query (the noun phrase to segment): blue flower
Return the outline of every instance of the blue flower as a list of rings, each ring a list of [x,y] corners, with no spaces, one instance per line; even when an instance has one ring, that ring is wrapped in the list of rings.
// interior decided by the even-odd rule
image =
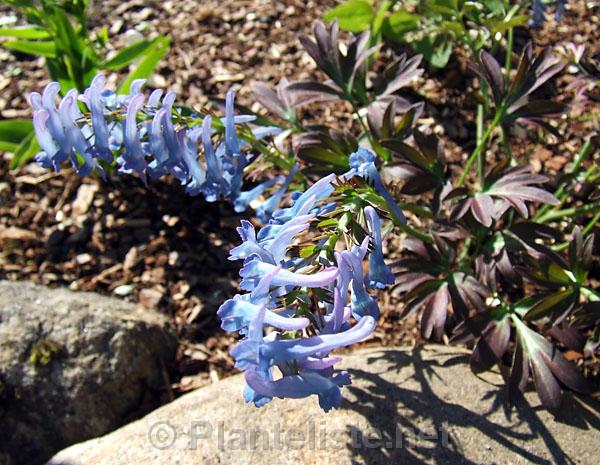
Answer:
[[[254,402],[256,406],[261,406],[273,397],[286,398],[303,398],[313,395],[317,395],[319,400],[320,407],[326,412],[333,408],[340,408],[342,398],[340,388],[351,383],[349,372],[343,371],[330,378],[325,377],[313,372],[308,371],[294,375],[286,376],[278,380],[264,379],[256,371],[247,371],[245,374],[246,381],[253,392],[253,396],[250,400]]]
[[[245,211],[250,203],[257,199],[260,196],[268,189],[285,180],[285,177],[281,176],[277,176],[261,183],[248,191],[240,192],[234,200],[233,199],[234,210],[239,213]],[[262,221],[266,221],[262,215],[260,216],[257,214]]]
[[[108,163],[113,162],[113,154],[110,145],[110,131],[105,118],[105,104],[103,100],[102,94],[104,90],[106,79],[103,74],[98,74],[92,81],[90,87],[82,97],[82,99],[87,105],[90,110],[94,141],[93,147],[94,157],[98,158]]]
[[[321,407],[326,411],[340,406],[341,399],[340,388],[350,383],[350,379],[347,373],[343,372],[333,376],[323,376],[323,372],[329,371],[330,365],[313,370],[305,367],[313,363],[315,358],[326,358],[328,353],[335,349],[356,343],[368,337],[375,329],[375,319],[366,316],[353,327],[339,334],[322,335],[301,339],[277,339],[277,333],[272,333],[265,337],[262,335],[265,313],[264,309],[257,313],[249,328],[247,337],[235,346],[231,352],[236,359],[236,366],[244,371],[249,388],[245,393],[245,401],[253,401],[258,406],[263,405],[273,397],[303,398],[314,394],[318,396]],[[278,366],[284,375],[280,380],[273,380],[272,371],[273,366]],[[304,369],[296,371],[290,366],[301,366],[305,365]]]
[[[274,211],[278,208],[281,201],[290,184],[299,168],[297,163],[291,170],[278,190],[269,197],[269,199],[262,203],[256,210],[256,217],[265,224],[270,219]]]
[[[146,166],[145,158],[139,136],[136,116],[141,107],[143,106],[145,98],[143,94],[138,94],[128,102],[126,117],[123,130],[124,136],[124,145],[125,149],[122,155],[118,158],[117,162],[119,165],[119,172],[124,173],[130,173],[134,172],[138,173],[145,184],[147,183],[145,174]]]
[[[234,110],[234,104],[235,92],[231,88],[226,95],[225,122],[225,141],[223,149],[224,153],[224,167],[226,174],[225,179],[227,179],[229,186],[229,190],[228,194],[234,198],[241,189],[243,171],[246,165],[246,158],[240,153],[240,144],[237,138],[235,129]]]
[[[296,218],[282,225],[270,225],[270,234],[259,235],[258,239],[254,228],[252,224],[246,220],[242,220],[241,225],[237,230],[243,242],[231,250],[229,260],[246,259],[253,255],[257,256],[261,261],[274,265],[281,264],[285,259],[285,253],[293,238],[297,235],[308,229],[310,221],[314,215],[304,215]]]
[[[366,255],[369,241],[369,237],[366,237],[360,247],[355,246],[351,251],[345,251],[340,253],[340,255],[352,272],[351,295],[351,307],[352,315],[357,319],[361,319],[367,315],[376,319],[379,317],[379,308],[374,298],[367,293],[362,264],[363,259]]]
[[[105,88],[107,79],[99,73],[79,99],[88,107],[89,113],[85,115],[78,110],[76,89],[69,91],[56,107],[60,85],[55,82],[48,84],[42,95],[32,92],[30,101],[34,111],[34,128],[42,150],[35,158],[42,166],[58,170],[65,161],[70,160],[82,176],[95,170],[104,177],[104,171],[98,161],[110,164],[116,159],[119,173],[137,173],[146,185],[148,175],[155,179],[170,174],[180,181],[189,195],[203,194],[208,202],[227,198],[233,202],[236,211],[242,211],[255,199],[280,183],[284,184],[257,214],[266,222],[271,212],[276,208],[290,182],[283,176],[269,179],[248,191],[241,191],[244,171],[251,157],[242,152],[242,147],[249,147],[249,143],[241,142],[238,138],[235,125],[254,121],[255,115],[234,115],[234,91],[229,91],[226,98],[225,131],[224,141],[215,148],[211,140],[213,132],[210,117],[204,118],[201,125],[177,124],[181,117],[173,107],[176,96],[172,91],[165,94],[160,90],[154,90],[146,100],[142,90],[145,80],[133,80],[128,95],[119,95]],[[256,138],[266,137],[280,132],[279,128],[267,127],[253,130]],[[199,138],[204,151],[204,161],[199,160],[198,145]]]
[[[250,293],[238,295],[224,303],[219,310],[223,328],[247,336],[230,351],[238,368],[244,371],[247,385],[244,391],[244,400],[260,407],[276,397],[301,398],[317,394],[321,406],[325,411],[339,406],[341,401],[340,388],[351,381],[346,372],[334,374],[334,366],[340,359],[329,355],[334,350],[357,342],[371,335],[379,315],[378,302],[367,292],[370,287],[382,288],[394,281],[394,276],[383,260],[381,222],[374,207],[365,207],[364,214],[368,234],[360,245],[348,250],[336,251],[333,258],[324,252],[304,258],[289,253],[290,248],[300,242],[299,235],[307,233],[301,241],[311,237],[310,227],[316,217],[336,210],[339,206],[333,195],[336,177],[332,174],[319,180],[305,191],[291,193],[292,207],[273,210],[271,221],[258,232],[250,222],[244,220],[238,230],[243,243],[231,249],[229,260],[243,259],[240,288]],[[390,199],[376,170],[372,152],[362,150],[353,155],[351,169],[342,177],[363,176]],[[305,318],[307,304],[317,306],[311,318]],[[325,245],[327,236],[316,239],[316,250]],[[365,277],[362,266],[369,253],[369,271]],[[316,295],[334,297],[324,297],[322,302],[313,303]],[[265,327],[273,329],[266,335],[262,334]],[[282,377],[275,380],[275,367]],[[306,288],[322,288],[318,293]],[[357,322],[352,326],[352,316]]]
[[[366,148],[359,148],[357,151],[350,155],[349,159],[350,167],[355,170],[357,174],[373,184],[375,191],[384,198],[395,216],[400,220],[398,221],[406,222],[406,219],[403,213],[385,186],[375,165],[376,155]]]
[[[56,171],[60,171],[60,164],[67,159],[66,153],[62,152],[61,149],[52,136],[48,127],[49,114],[44,108],[33,112],[33,123],[35,134],[42,151],[36,155],[35,160],[43,167],[48,168],[52,168]]]
[[[211,116],[206,116],[203,121],[202,128],[202,140],[207,168],[207,175],[206,180],[202,187],[202,191],[207,201],[212,202],[218,199],[227,187],[224,179],[222,175],[222,165],[220,159],[216,156],[211,137]]]
[[[278,223],[284,223],[298,216],[307,214],[314,209],[318,201],[325,199],[333,193],[334,189],[332,184],[336,178],[335,174],[331,174],[323,178],[318,181],[295,199],[293,205],[289,208],[281,209],[274,212],[272,216],[274,221]]]
[[[369,206],[364,209],[365,216],[371,237],[373,238],[372,247],[369,257],[369,268],[366,281],[368,287],[373,288],[383,289],[388,285],[394,284],[395,280],[394,274],[384,261],[383,254],[381,230],[381,226],[379,217],[373,207]]]
[[[273,286],[289,286],[312,287],[324,287],[336,280],[338,272],[336,267],[328,267],[316,273],[306,274],[282,269],[274,278],[272,282]],[[261,278],[274,270],[276,266],[272,264],[261,261],[258,256],[250,256],[245,262],[243,267],[240,271],[240,276],[243,278],[240,284],[240,288],[244,290],[252,290]]]
[[[292,318],[283,314],[276,313],[266,308],[270,303],[269,289],[274,278],[282,268],[278,266],[274,270],[263,277],[255,288],[250,294],[238,295],[222,304],[216,314],[222,319],[222,329],[229,331],[240,331],[241,334],[245,334],[249,325],[258,313],[264,312],[264,324],[286,331],[299,331],[304,329],[308,326],[310,322],[307,318],[301,317]]]
[[[148,170],[150,175],[156,179],[168,173],[173,167],[170,162],[170,158],[162,130],[162,123],[167,111],[164,109],[159,109],[154,116],[148,130],[149,146],[146,150],[154,155],[154,160],[148,164]]]

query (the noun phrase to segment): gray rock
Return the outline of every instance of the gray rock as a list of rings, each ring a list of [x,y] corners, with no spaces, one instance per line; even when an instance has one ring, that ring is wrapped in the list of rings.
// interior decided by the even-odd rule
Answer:
[[[571,464],[596,465],[598,461],[599,417],[578,401],[571,400],[565,403],[565,412],[556,420],[548,413],[541,410],[536,395],[529,392],[513,411],[507,407],[501,376],[491,374],[484,380],[471,375],[464,351],[443,347],[433,347],[413,351],[368,349],[346,356],[344,364],[353,373],[353,385],[344,389],[345,400],[341,409],[325,414],[319,408],[315,397],[302,400],[276,400],[261,409],[242,403],[243,378],[238,375],[191,393],[106,436],[73,446],[57,454],[47,465],[101,465],[226,464],[230,465],[395,464],[411,465],[415,464]]]
[[[112,431],[139,413],[142,402],[156,406],[160,395],[166,389],[165,366],[174,358],[176,339],[165,317],[155,312],[149,312],[124,301],[89,293],[75,293],[62,289],[53,290],[32,284],[0,281],[0,457],[3,464],[9,456],[15,465],[43,463],[57,451],[71,444]]]

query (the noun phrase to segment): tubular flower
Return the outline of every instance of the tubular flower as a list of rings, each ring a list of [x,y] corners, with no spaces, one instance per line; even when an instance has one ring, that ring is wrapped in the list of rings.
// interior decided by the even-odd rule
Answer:
[[[375,165],[376,155],[366,148],[360,148],[349,156],[350,166],[357,174],[373,184],[375,191],[385,199],[393,214],[397,217],[399,221],[406,222],[405,216],[387,189]]]
[[[99,73],[81,96],[71,89],[56,106],[60,85],[55,82],[49,84],[41,94],[32,93],[30,99],[33,110],[33,121],[35,133],[42,150],[35,158],[40,165],[58,171],[68,159],[82,176],[95,171],[104,177],[103,163],[110,166],[115,160],[119,173],[136,173],[146,185],[148,176],[154,179],[170,174],[180,181],[189,195],[203,194],[206,200],[210,202],[226,198],[232,201],[237,211],[243,211],[250,202],[279,184],[283,184],[267,205],[259,211],[260,217],[266,221],[292,180],[282,176],[267,180],[248,191],[242,191],[244,169],[252,158],[242,150],[247,145],[238,139],[236,125],[254,121],[255,116],[234,114],[234,91],[227,92],[223,140],[215,147],[212,140],[213,132],[211,119],[208,115],[203,120],[199,115],[183,116],[173,106],[176,97],[173,92],[153,91],[147,98],[142,92],[143,80],[134,80],[127,95],[117,95],[106,87],[106,77]],[[267,127],[252,131],[257,138],[278,134],[279,128]],[[89,110],[82,114],[77,104],[79,99]],[[199,156],[198,146],[202,147],[203,157]]]
[[[368,287],[382,289],[389,285],[394,284],[395,278],[393,273],[389,266],[386,265],[384,261],[380,219],[373,207],[367,206],[364,211],[369,231],[373,240],[373,247],[369,259],[369,267],[366,281]]]
[[[301,398],[316,395],[322,408],[327,411],[340,406],[342,387],[351,383],[348,372],[335,372],[335,366],[341,358],[330,355],[332,351],[364,340],[373,332],[379,313],[377,302],[368,290],[374,287],[380,288],[393,282],[393,276],[383,260],[381,222],[375,208],[364,206],[364,224],[362,228],[370,234],[349,250],[338,250],[337,246],[353,241],[341,241],[333,245],[322,237],[323,232],[319,229],[322,219],[343,209],[343,202],[335,197],[336,181],[344,185],[350,177],[367,173],[358,163],[340,178],[331,175],[321,179],[304,191],[291,193],[292,206],[273,210],[269,223],[257,231],[250,221],[243,220],[238,230],[243,243],[231,249],[229,259],[245,261],[240,271],[242,293],[223,303],[218,311],[224,331],[239,331],[243,338],[231,351],[238,369],[243,370],[247,384],[243,399],[260,407],[276,397]],[[316,238],[317,244],[308,246],[314,253],[298,255],[293,252],[303,243]],[[368,255],[369,271],[365,276],[363,265]],[[289,177],[280,193],[288,186]]]

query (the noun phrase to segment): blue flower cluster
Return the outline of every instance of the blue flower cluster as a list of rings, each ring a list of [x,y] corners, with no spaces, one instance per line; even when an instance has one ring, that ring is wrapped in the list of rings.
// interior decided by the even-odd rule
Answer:
[[[341,358],[330,355],[333,350],[362,341],[374,331],[380,308],[368,289],[382,288],[394,282],[394,276],[383,260],[381,222],[376,210],[369,205],[363,210],[366,229],[369,233],[360,245],[355,245],[349,250],[334,251],[335,260],[328,259],[326,253],[308,258],[290,256],[289,249],[301,238],[311,234],[316,218],[334,211],[337,205],[330,200],[335,189],[336,176],[332,174],[321,179],[303,192],[292,193],[292,206],[273,211],[270,222],[257,232],[251,222],[243,221],[238,229],[242,243],[230,251],[230,260],[245,260],[240,275],[242,279],[240,288],[247,293],[237,295],[223,304],[218,311],[224,331],[237,331],[245,337],[231,350],[238,368],[244,371],[247,386],[244,393],[245,400],[260,407],[275,397],[303,398],[314,394],[318,396],[320,406],[326,411],[341,406],[341,387],[350,383],[350,375],[344,371],[335,374],[334,366]],[[354,176],[368,177],[375,186],[384,187],[374,167],[375,156],[367,150],[361,149],[350,157],[351,169],[337,180],[343,182]],[[333,298],[314,304],[318,307],[309,311],[288,297],[304,295],[304,301],[310,301],[309,292],[316,288]],[[368,272],[364,274],[363,263],[368,254]]]
[[[43,151],[36,155],[36,161],[41,165],[58,171],[64,162],[70,161],[81,177],[95,171],[105,178],[105,172],[100,161],[111,165],[116,159],[119,173],[137,173],[145,184],[148,176],[158,178],[169,173],[178,179],[190,195],[203,194],[208,202],[223,198],[231,199],[237,212],[244,211],[250,202],[278,183],[283,183],[282,189],[286,190],[292,178],[275,177],[246,192],[242,191],[243,172],[251,157],[241,151],[243,144],[237,137],[235,125],[251,122],[255,116],[234,115],[234,91],[227,92],[224,123],[225,129],[224,140],[215,148],[212,141],[213,130],[210,116],[193,119],[199,123],[191,127],[173,122],[177,114],[173,106],[176,96],[172,91],[164,94],[159,88],[146,97],[141,90],[145,80],[133,81],[128,95],[119,95],[106,88],[106,77],[100,73],[93,80],[89,88],[80,96],[75,89],[69,90],[56,106],[60,85],[55,82],[50,83],[41,94],[33,92],[30,99],[33,110],[33,122],[37,139]],[[271,202],[258,212],[259,217],[267,219],[277,200],[277,193]],[[268,127],[253,131],[257,138],[278,133],[278,128]],[[199,139],[203,148],[204,162],[199,161]],[[77,101],[84,103],[89,112],[82,113]]]

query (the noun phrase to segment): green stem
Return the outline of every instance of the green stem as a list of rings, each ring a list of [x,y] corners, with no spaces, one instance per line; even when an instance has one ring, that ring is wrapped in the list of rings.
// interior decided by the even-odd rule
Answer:
[[[503,109],[498,109],[494,118],[479,141],[476,147],[468,159],[462,174],[458,181],[458,187],[463,185],[470,170],[473,164],[483,151],[483,156],[485,156],[484,148],[485,148],[487,142],[493,131],[498,125],[503,117],[504,111]]]
[[[395,209],[390,206],[387,200],[383,197],[381,197],[386,204],[388,208],[386,210],[390,216],[393,224],[399,228],[403,232],[424,242],[431,243],[433,240],[430,234],[421,232],[416,230],[403,221],[395,212]]]
[[[473,237],[469,235],[465,241],[464,246],[458,258],[459,267],[462,267],[462,265],[468,254],[469,249],[473,239]]]
[[[513,27],[509,27],[507,35],[507,46],[505,64],[505,75],[509,78],[512,64],[513,37]]]
[[[540,217],[536,219],[538,223],[544,223],[549,221],[571,216],[577,216],[582,214],[586,214],[600,208],[600,203],[592,203],[579,207],[573,207],[561,210],[551,211]]]
[[[590,233],[594,227],[600,220],[600,209],[594,216],[591,221],[587,224],[583,230],[583,235],[586,235]]]
[[[373,148],[375,147],[373,139],[369,129],[364,121],[354,100],[350,94],[346,93],[345,99],[351,104],[354,114],[356,114],[358,120],[362,128],[370,143]]]
[[[596,173],[598,169],[598,165],[592,165],[588,170],[585,175],[584,178],[584,182],[586,182],[595,183],[599,178],[600,180],[600,172]]]
[[[434,219],[435,216],[429,208],[419,205],[407,203],[397,203],[401,210],[409,211],[418,215],[425,218]]]
[[[600,113],[592,113],[590,114],[582,115],[574,118],[575,120],[580,122],[593,121],[599,119],[600,119]]]
[[[570,170],[567,177],[563,180],[554,194],[560,203],[554,206],[550,205],[545,205],[540,208],[532,220],[537,221],[552,209],[559,209],[564,203],[568,195],[567,188],[568,182],[579,170],[584,160],[590,152],[592,148],[592,142],[591,138],[588,138],[583,145],[574,161],[573,165]],[[586,178],[588,174],[586,173]]]
[[[478,145],[482,139],[483,133],[483,125],[484,109],[482,104],[478,104],[477,108],[476,121],[476,139]],[[485,162],[484,157],[479,156],[477,160],[478,160],[478,168],[479,178],[482,186],[485,174]]]
[[[587,297],[590,301],[600,301],[600,293],[592,289],[582,286],[580,289],[581,293]]]
[[[394,223],[399,229],[407,234],[412,236],[424,242],[432,244],[433,240],[430,234],[420,232],[414,229],[406,224],[402,222],[398,222],[394,221]]]
[[[505,126],[501,127],[501,140],[504,150],[510,161],[510,166],[516,166],[517,164],[516,160],[514,156],[510,147],[509,140],[508,132]]]

